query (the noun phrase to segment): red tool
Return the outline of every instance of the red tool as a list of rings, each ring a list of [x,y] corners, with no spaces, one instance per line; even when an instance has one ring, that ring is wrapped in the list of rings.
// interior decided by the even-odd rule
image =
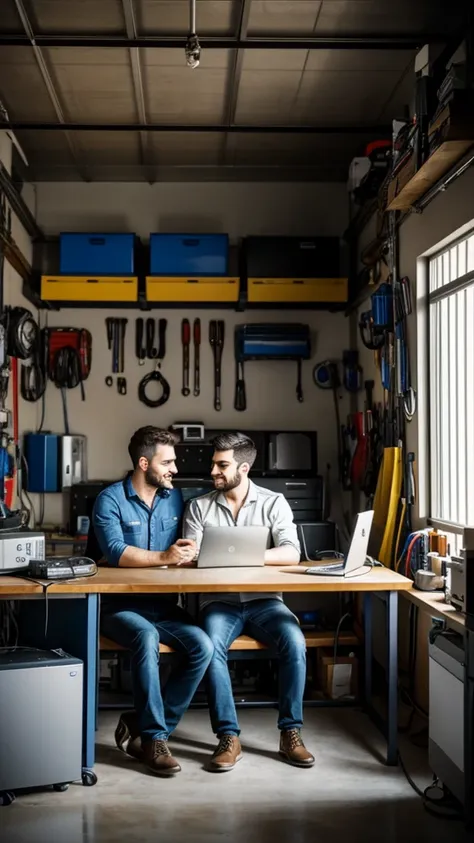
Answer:
[[[200,392],[200,355],[201,333],[201,320],[197,317],[194,321],[193,331],[194,343],[194,396],[199,396]]]
[[[366,426],[363,412],[357,412],[352,416],[353,434],[356,441],[355,449],[352,457],[350,473],[351,478],[351,482],[355,487],[360,487],[365,476],[368,452],[368,442],[366,432]]]

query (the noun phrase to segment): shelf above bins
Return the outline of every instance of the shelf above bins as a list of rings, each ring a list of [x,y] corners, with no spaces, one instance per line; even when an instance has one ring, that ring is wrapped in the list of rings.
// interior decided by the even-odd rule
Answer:
[[[147,303],[169,305],[187,303],[204,305],[208,304],[237,305],[239,300],[240,284],[240,277],[220,276],[186,277],[173,276],[146,276],[145,297]]]
[[[138,303],[138,276],[89,276],[41,275],[40,294],[41,301],[54,305],[71,306],[99,306],[103,305],[121,306]]]
[[[264,304],[306,305],[322,306],[345,305],[348,299],[348,278],[249,278],[247,282],[247,300],[250,305]]]
[[[403,210],[409,210],[416,205],[417,201],[421,199],[434,184],[448,172],[453,165],[474,146],[473,138],[465,140],[449,140],[442,143],[432,154],[415,174],[399,189],[396,178],[391,181],[392,188],[389,185],[389,201],[386,211]],[[391,198],[391,192],[396,194]]]

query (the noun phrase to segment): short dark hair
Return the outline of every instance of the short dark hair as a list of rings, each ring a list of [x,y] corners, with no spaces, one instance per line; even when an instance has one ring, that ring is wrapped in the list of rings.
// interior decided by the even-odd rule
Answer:
[[[150,462],[156,451],[157,446],[164,445],[174,446],[179,442],[179,437],[175,432],[151,426],[144,426],[137,430],[132,436],[129,443],[128,451],[134,467],[136,468],[141,457],[146,457]]]
[[[255,444],[252,439],[244,434],[237,432],[230,432],[221,434],[214,438],[211,443],[216,451],[222,451],[233,450],[238,466],[245,462],[251,467],[254,463],[257,455],[257,450]]]

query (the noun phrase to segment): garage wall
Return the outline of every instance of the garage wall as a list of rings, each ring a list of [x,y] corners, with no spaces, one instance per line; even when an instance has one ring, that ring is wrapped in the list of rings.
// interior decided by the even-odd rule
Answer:
[[[137,402],[137,383],[152,366],[139,367],[134,354],[135,311],[111,311],[87,309],[72,309],[48,314],[49,326],[69,325],[89,328],[93,337],[93,359],[91,375],[86,384],[86,402],[81,401],[79,389],[67,393],[71,431],[88,436],[89,479],[115,478],[128,469],[127,445],[132,431],[145,423],[166,426],[177,420],[202,421],[208,427],[259,429],[309,429],[318,431],[320,470],[324,472],[328,461],[336,467],[336,442],[332,398],[312,384],[312,368],[317,361],[340,356],[349,343],[348,322],[342,314],[311,311],[256,311],[239,314],[229,311],[153,311],[154,315],[168,318],[167,351],[162,370],[171,385],[171,399],[160,409],[152,410]],[[146,239],[151,230],[229,232],[231,243],[248,234],[309,234],[341,235],[346,225],[347,196],[343,184],[158,184],[151,187],[143,184],[36,184],[37,221],[49,235],[65,230],[129,230]],[[247,412],[237,414],[233,409],[234,385],[233,329],[237,323],[286,320],[310,323],[313,337],[313,359],[303,365],[304,404],[298,404],[295,394],[296,363],[271,361],[246,365]],[[201,397],[182,398],[182,356],[180,338],[181,318],[199,315],[202,321]],[[106,315],[127,316],[126,357],[127,397],[104,385],[105,376],[111,372],[111,352],[107,349],[105,321]],[[208,340],[208,325],[211,318],[224,318],[227,329],[223,360],[222,412],[214,412],[212,356]],[[50,384],[47,391],[45,429],[64,432],[60,392]],[[20,402],[21,431],[36,429],[40,418],[40,406]],[[61,495],[47,495],[45,514],[47,520],[61,521]],[[7,284],[6,303],[21,303],[20,284]],[[341,407],[342,418],[349,411],[345,395]]]
[[[470,224],[474,225],[474,168],[470,168],[445,191],[437,196],[422,214],[413,214],[404,221],[400,229],[399,238],[399,269],[401,277],[408,276],[411,282],[412,296],[414,307],[412,315],[408,318],[408,336],[412,385],[419,394],[427,385],[423,382],[418,384],[418,355],[417,351],[418,331],[416,302],[417,296],[417,262],[420,257],[462,227]],[[407,446],[410,451],[414,451],[416,456],[415,471],[418,478],[420,452],[426,443],[427,432],[426,425],[421,423],[418,412],[411,423],[407,425]],[[365,379],[374,378],[376,385],[374,395],[375,400],[382,401],[382,391],[379,371],[375,368],[374,353],[366,349],[359,340],[360,359],[364,369]],[[375,237],[375,217],[363,232],[359,244],[361,250]],[[426,513],[419,511],[419,499],[414,509],[414,527],[423,526]],[[371,308],[369,298],[360,309],[359,314]]]
[[[415,304],[417,296],[417,260],[424,254],[460,228],[474,222],[474,168],[470,168],[444,192],[438,195],[422,214],[413,214],[405,220],[400,229],[400,275],[410,277],[413,298]],[[428,631],[431,624],[427,620],[428,614],[420,613],[418,629],[417,664],[415,685],[418,704],[425,710],[428,706]],[[407,449],[415,452],[416,488],[420,490],[420,454],[426,443],[427,431],[426,422],[417,413],[411,423],[407,425]],[[417,307],[408,319],[408,330],[412,384],[420,396],[427,382],[418,378],[417,344],[418,340]],[[374,378],[376,385],[374,395],[376,401],[382,401],[382,392],[379,373],[374,364],[374,353],[366,349],[359,340],[360,357],[365,379]],[[413,512],[414,529],[426,526],[426,513],[420,510],[420,501],[418,496]],[[359,245],[361,251],[375,236],[375,217],[362,234]],[[400,621],[403,628],[408,622],[407,604],[402,600]],[[366,300],[359,312],[370,309],[370,300]],[[406,654],[402,647],[402,655]]]

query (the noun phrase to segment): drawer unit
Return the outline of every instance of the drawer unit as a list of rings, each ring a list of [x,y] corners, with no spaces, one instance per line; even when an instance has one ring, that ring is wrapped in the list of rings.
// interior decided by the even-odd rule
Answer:
[[[279,278],[288,279],[326,279],[343,277],[346,273],[341,271],[341,245],[338,237],[249,237],[244,240],[244,258],[247,278],[254,278],[274,279]]]
[[[41,297],[42,301],[67,302],[90,302],[99,303],[138,302],[138,277],[122,277],[108,276],[92,277],[85,276],[41,276]]]
[[[146,278],[146,302],[159,302],[168,303],[179,302],[202,303],[206,302],[213,303],[237,303],[239,297],[240,279],[236,277],[221,276],[211,277],[198,277],[152,276]]]
[[[134,274],[134,257],[135,235],[119,233],[60,233],[60,273],[67,275],[88,274],[109,275]]]
[[[226,276],[228,271],[228,234],[167,234],[155,233],[150,235],[150,275],[157,275],[184,276],[188,275],[205,276],[213,275],[218,276]]]
[[[308,304],[319,303],[336,304],[348,302],[348,278],[253,278],[249,277],[247,283],[247,298],[249,304],[266,303]]]
[[[289,479],[281,477],[256,477],[251,474],[252,480],[261,487],[283,494],[292,509],[295,522],[321,521],[323,512],[323,477],[318,477],[307,479]]]

